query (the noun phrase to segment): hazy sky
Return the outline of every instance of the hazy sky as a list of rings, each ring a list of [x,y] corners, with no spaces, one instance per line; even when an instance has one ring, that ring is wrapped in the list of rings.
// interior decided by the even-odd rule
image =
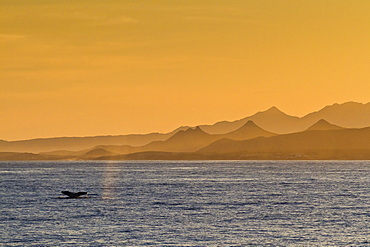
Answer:
[[[103,0],[0,0],[0,139],[11,140],[58,136],[76,136],[157,132],[168,132],[182,125],[212,124],[221,120],[235,120],[275,106],[288,114],[301,116],[330,104],[351,101],[366,103],[370,101],[370,0],[285,0],[186,0]]]

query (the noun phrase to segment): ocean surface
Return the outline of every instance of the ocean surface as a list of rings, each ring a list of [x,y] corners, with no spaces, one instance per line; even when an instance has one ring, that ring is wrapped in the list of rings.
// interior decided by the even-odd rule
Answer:
[[[0,246],[187,246],[370,246],[370,161],[208,161],[188,161],[92,162],[71,162],[0,162]],[[76,191],[87,191],[91,197],[85,199],[60,199],[62,190]]]

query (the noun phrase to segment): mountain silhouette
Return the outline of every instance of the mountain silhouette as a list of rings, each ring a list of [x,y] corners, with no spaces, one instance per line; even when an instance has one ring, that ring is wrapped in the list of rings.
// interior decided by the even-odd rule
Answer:
[[[334,125],[323,119],[321,119],[316,123],[308,128],[306,131],[319,130],[332,130],[345,129],[339,126],[335,125]]]
[[[184,131],[166,141],[154,142],[143,147],[133,147],[130,153],[116,155],[114,153],[102,148],[96,148],[78,156],[51,156],[38,154],[22,153],[0,153],[0,159],[5,160],[56,160],[60,159],[65,160],[75,159],[122,160],[169,159],[177,160],[208,159],[321,159],[370,159],[370,127],[357,129],[340,129],[318,130],[317,129],[282,135],[277,135],[269,137],[259,137],[252,139],[240,141],[225,138],[214,141],[209,138],[218,138],[222,135],[210,135],[206,133],[199,128]],[[321,121],[313,126],[328,126],[326,122]],[[197,151],[193,151],[200,146],[205,146]],[[205,145],[210,141],[210,145]],[[330,128],[334,127],[329,124]]]
[[[274,132],[281,132],[281,130],[293,129],[294,131],[297,129],[296,126],[299,121],[299,117],[290,116],[286,114],[281,111],[276,107],[272,107],[265,111],[259,112],[251,116],[238,120],[231,122],[225,121],[217,123],[213,125],[200,125],[201,128],[208,133],[213,134],[223,134],[231,132],[241,127],[249,121],[252,121],[263,129]]]
[[[261,136],[273,136],[277,134],[266,131],[259,127],[251,121],[248,121],[246,124],[237,130],[227,134],[223,135],[211,135],[205,132],[199,127],[194,128],[190,128],[186,130],[178,132],[167,140],[163,141],[155,141],[151,143],[141,147],[121,146],[108,145],[102,146],[98,146],[88,151],[92,152],[95,149],[99,150],[103,149],[108,152],[120,154],[126,154],[144,152],[194,152],[200,149],[205,147],[215,141],[226,137],[235,140],[245,140]],[[95,152],[98,154],[100,152]],[[110,154],[106,156],[111,156]],[[84,157],[88,158],[86,155]]]
[[[178,152],[193,152],[199,149],[208,145],[218,139],[218,137],[209,134],[205,132],[199,127],[194,128],[190,128],[186,130],[181,130],[165,141],[156,141],[142,147],[138,148],[137,152],[138,151],[155,151]]]
[[[46,160],[49,158],[38,154],[29,153],[11,152],[0,152],[0,160],[16,161],[19,160]]]
[[[226,138],[234,140],[245,140],[254,138],[259,137],[268,137],[276,135],[276,134],[265,130],[256,125],[253,121],[249,120],[248,122],[243,125],[243,126],[236,130],[226,134],[219,136],[222,138]]]
[[[0,152],[33,152],[37,153],[44,152],[50,152],[58,150],[78,151],[91,148],[100,145],[118,145],[141,146],[145,145],[154,141],[165,140],[167,139],[179,131],[190,128],[188,127],[180,127],[171,132],[164,134],[160,133],[140,134],[135,134],[112,136],[102,136],[80,137],[66,137],[44,138],[14,141],[8,141],[0,140]]]
[[[118,155],[117,153],[110,152],[102,148],[97,148],[88,152],[81,156],[79,156],[79,159],[89,159],[99,157],[105,156],[109,156]]]
[[[329,152],[331,150],[367,150],[370,154],[370,127],[366,128],[358,129],[342,129],[318,131],[306,131],[295,133],[275,136],[266,138],[262,137],[244,141],[236,141],[228,139],[221,139],[198,151],[201,153],[216,153],[220,154],[225,153],[230,153],[245,152],[262,154],[260,153],[283,152],[307,152],[317,150],[325,151]]]
[[[96,149],[103,149],[107,152],[115,154],[128,154],[132,153],[157,151],[166,152],[194,152],[207,146],[214,142],[224,138],[237,141],[241,141],[259,137],[267,137],[271,138],[277,135],[307,131],[318,130],[322,131],[333,130],[341,130],[341,127],[346,128],[362,128],[370,126],[370,103],[365,104],[353,102],[342,103],[324,107],[319,111],[308,114],[303,117],[290,116],[281,111],[277,107],[272,107],[265,111],[258,112],[251,116],[238,120],[230,122],[226,121],[219,122],[212,125],[203,125],[193,128],[185,126],[180,127],[171,132],[165,134],[157,133],[138,135],[138,134],[115,136],[73,137],[44,138],[28,140],[14,141],[8,141],[0,140],[0,152],[5,153],[3,157],[16,157],[18,152],[20,157],[29,157],[35,159],[38,157],[47,157],[47,159],[72,158],[78,157]],[[33,156],[28,153],[38,153],[42,156]],[[98,150],[94,156],[99,155]]]
[[[309,122],[315,122],[320,119],[324,119],[333,124],[347,128],[362,128],[370,126],[370,102],[366,104],[359,103],[355,102],[347,102],[342,104],[334,104],[330,106],[327,106],[320,110],[316,112],[310,113],[303,117],[303,120]]]
[[[347,128],[362,128],[370,126],[370,103],[365,104],[353,102],[346,102],[346,103],[327,106],[320,110],[309,114],[303,117],[290,116],[281,111],[277,107],[272,107],[265,111],[259,112],[251,116],[238,120],[230,122],[226,121],[218,122],[212,125],[200,125],[201,128],[208,133],[213,134],[224,134],[235,130],[239,128],[247,122],[252,121],[262,128],[268,131],[279,134],[284,134],[304,131],[312,125],[322,119],[324,119],[335,125],[341,126]]]
[[[370,160],[370,127],[357,129],[322,130],[318,131],[306,131],[269,137],[260,137],[243,141],[232,140],[225,138],[218,140],[204,148],[196,152],[175,152],[151,151],[134,153],[126,155],[101,157],[97,159],[130,160],[287,160],[291,159],[298,160]]]

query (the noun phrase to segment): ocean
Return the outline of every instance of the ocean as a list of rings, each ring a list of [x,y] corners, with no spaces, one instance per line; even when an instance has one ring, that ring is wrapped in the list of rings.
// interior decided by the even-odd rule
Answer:
[[[126,161],[92,162],[88,161],[36,162],[0,162],[0,246],[370,246],[370,161]],[[75,191],[86,191],[90,194],[88,199],[59,199],[63,190]]]

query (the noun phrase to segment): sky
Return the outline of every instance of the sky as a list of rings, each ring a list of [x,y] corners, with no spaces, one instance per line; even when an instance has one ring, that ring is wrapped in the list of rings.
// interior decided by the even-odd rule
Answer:
[[[352,101],[366,103],[370,101],[370,1],[364,0],[198,0],[52,0],[0,0],[0,139],[9,140],[67,136],[116,135],[134,133],[169,132],[183,125],[192,126],[215,123],[223,120],[234,121],[275,106],[289,115],[302,116],[331,104]]]

